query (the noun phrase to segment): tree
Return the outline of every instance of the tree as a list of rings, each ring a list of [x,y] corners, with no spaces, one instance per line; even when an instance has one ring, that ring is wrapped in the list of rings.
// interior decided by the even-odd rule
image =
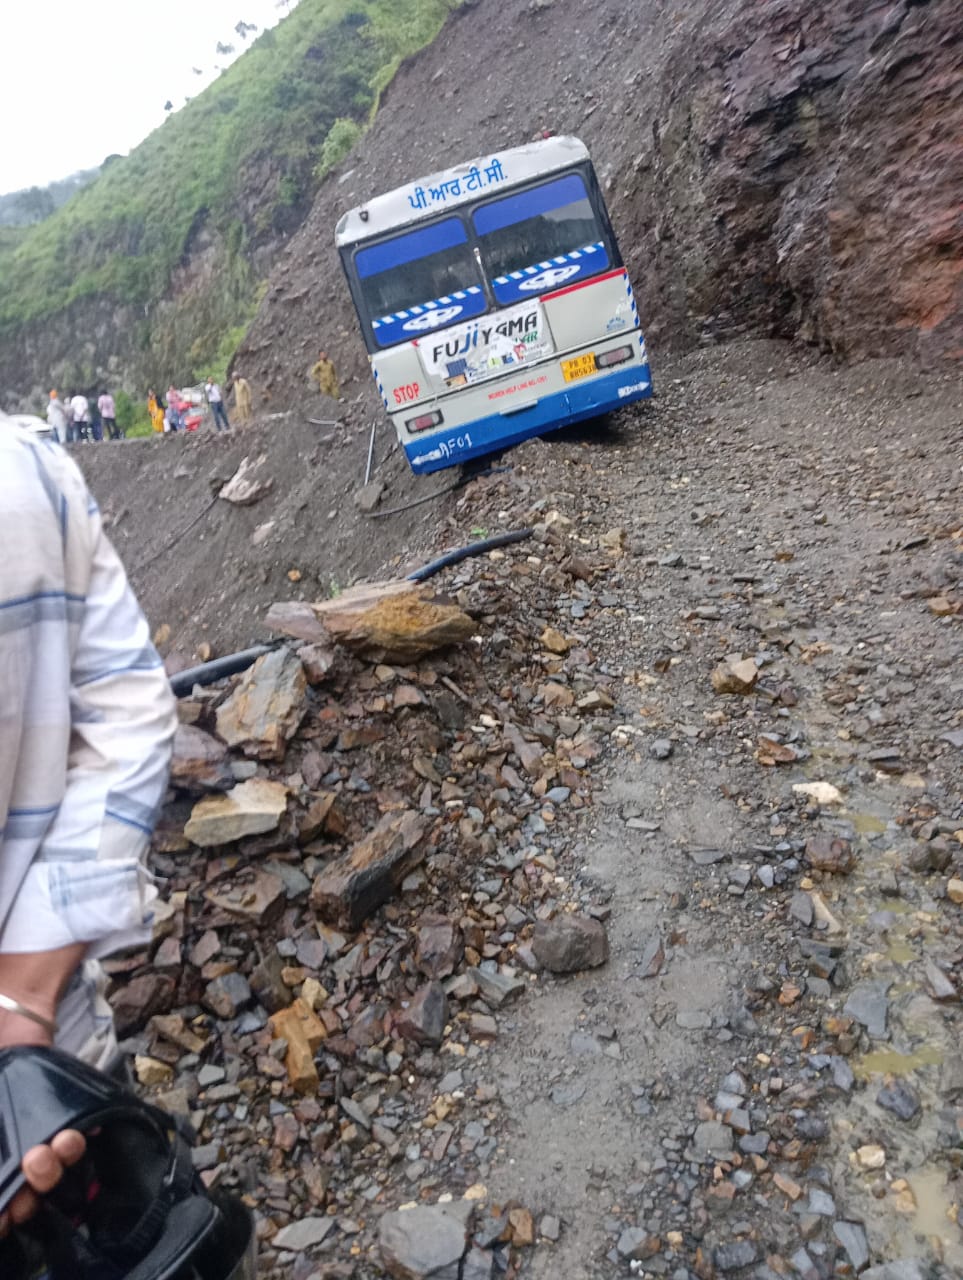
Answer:
[[[227,56],[234,53],[235,47],[234,45],[218,41],[216,48],[216,53],[221,56]]]
[[[258,32],[258,26],[255,24],[247,23],[241,20],[236,25],[234,30],[242,40],[246,40],[249,33]]]

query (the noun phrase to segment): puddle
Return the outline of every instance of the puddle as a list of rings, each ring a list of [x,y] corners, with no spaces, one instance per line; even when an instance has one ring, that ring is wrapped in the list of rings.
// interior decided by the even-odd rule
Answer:
[[[886,832],[888,823],[876,815],[868,812],[855,812],[844,809],[841,816],[851,823],[855,832],[860,836],[878,835]]]
[[[875,1050],[854,1061],[852,1065],[854,1073],[858,1079],[867,1080],[872,1076],[890,1074],[896,1076],[905,1076],[922,1067],[941,1065],[944,1057],[943,1049],[932,1045],[922,1047],[911,1053],[903,1054],[891,1049],[883,1049]]]
[[[914,949],[905,943],[899,942],[894,942],[889,947],[886,953],[886,958],[898,965],[906,965],[912,963],[916,958],[916,953]],[[916,990],[915,983],[914,986],[906,988],[908,990]]]
[[[909,1176],[908,1180],[917,1204],[914,1220],[914,1230],[929,1238],[937,1238],[942,1244],[943,1260],[957,1268],[963,1267],[963,1246],[956,1223],[957,1205],[947,1184],[945,1172],[938,1170],[918,1171]]]

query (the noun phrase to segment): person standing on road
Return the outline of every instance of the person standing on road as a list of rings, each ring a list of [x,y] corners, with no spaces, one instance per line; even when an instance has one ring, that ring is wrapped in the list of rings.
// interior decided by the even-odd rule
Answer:
[[[327,355],[323,348],[319,353],[319,358],[311,371],[311,377],[317,381],[320,393],[340,400],[340,390],[336,370],[332,360]]]
[[[0,1048],[51,1044],[104,1071],[116,1066],[118,1052],[98,958],[150,940],[154,888],[143,862],[167,780],[176,716],[170,685],[118,556],[104,534],[100,513],[74,461],[66,454],[18,428],[0,434],[0,577],[0,911]],[[47,1191],[83,1152],[83,1138],[69,1130],[25,1156],[23,1167],[34,1190]],[[28,1192],[10,1211],[19,1221],[35,1204]]]
[[[46,415],[47,421],[58,443],[66,443],[69,437],[68,422],[68,412],[56,389],[50,391]]]
[[[157,434],[163,434],[165,427],[165,412],[163,404],[160,398],[156,394],[152,387],[148,392],[147,405],[153,429]]]
[[[90,419],[88,399],[80,393],[75,393],[71,399],[70,406],[72,421],[72,432],[68,433],[68,441],[88,441]]]
[[[234,380],[235,404],[238,422],[243,425],[250,421],[252,414],[252,397],[249,382],[241,375],[237,375]]]
[[[98,400],[98,408],[102,418],[103,426],[110,440],[119,440],[123,434],[118,428],[116,422],[116,408],[113,396],[105,391],[100,396]]]
[[[215,425],[218,430],[230,430],[230,425],[224,405],[221,390],[218,384],[209,376],[206,381],[205,387],[207,398],[213,414]]]

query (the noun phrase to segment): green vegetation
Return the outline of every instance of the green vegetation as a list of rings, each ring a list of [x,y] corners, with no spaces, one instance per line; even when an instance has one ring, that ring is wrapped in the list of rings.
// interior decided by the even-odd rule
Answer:
[[[209,371],[222,375],[255,310],[259,284],[251,264],[254,249],[288,235],[306,217],[319,179],[343,159],[373,115],[380,95],[402,59],[431,41],[458,0],[303,0],[285,20],[264,34],[213,85],[169,119],[127,157],[113,159],[91,184],[41,223],[0,236],[0,338],[83,299],[138,307],[144,313],[135,333],[128,328],[123,342],[141,353],[131,364],[138,378],[192,378]],[[193,280],[183,269],[203,249],[203,279]]]

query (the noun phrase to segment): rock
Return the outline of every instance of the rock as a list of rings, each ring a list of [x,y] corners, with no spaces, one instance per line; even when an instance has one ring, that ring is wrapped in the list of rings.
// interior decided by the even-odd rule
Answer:
[[[270,1019],[272,1038],[285,1044],[285,1066],[290,1084],[298,1094],[306,1095],[315,1093],[319,1085],[319,1077],[314,1057],[326,1037],[325,1027],[305,1001],[299,998],[289,1007],[273,1015]]]
[[[387,486],[380,480],[370,482],[355,492],[354,501],[357,508],[364,513],[370,513],[378,507]]]
[[[221,487],[218,496],[222,499],[236,505],[251,505],[257,502],[269,492],[273,484],[273,479],[258,476],[257,473],[267,460],[267,454],[262,454],[252,463],[248,456],[244,457],[231,479]]]
[[[252,992],[246,979],[241,973],[231,972],[215,979],[209,983],[203,994],[202,1003],[218,1017],[224,1019],[234,1018],[252,1000]]]
[[[848,874],[856,867],[856,858],[849,840],[821,833],[811,837],[806,843],[804,856],[809,865],[820,871],[835,874]]]
[[[861,1223],[845,1221],[834,1222],[833,1232],[837,1240],[845,1251],[854,1272],[859,1273],[865,1268],[869,1260],[869,1248],[865,1230]]]
[[[668,738],[659,738],[652,741],[649,746],[649,753],[652,758],[660,761],[668,759],[673,755],[673,744]]]
[[[469,639],[477,630],[475,622],[460,609],[437,597],[431,585],[405,582],[376,583],[352,588],[331,600],[290,607],[283,603],[272,606],[265,621],[271,629],[311,641],[330,639],[361,655],[377,662],[402,664],[416,661],[427,654]]]
[[[951,878],[948,882],[946,888],[947,897],[954,903],[958,905],[963,905],[963,880],[956,878]]]
[[[867,1170],[875,1170],[883,1168],[886,1163],[886,1153],[881,1146],[874,1144],[868,1144],[859,1147],[850,1157],[851,1161],[860,1168]]]
[[[757,1250],[754,1244],[746,1239],[725,1244],[716,1248],[713,1253],[713,1259],[717,1268],[724,1273],[736,1271],[753,1264],[758,1256]]]
[[[631,1260],[642,1261],[654,1256],[661,1250],[661,1239],[643,1228],[631,1227],[621,1231],[616,1247],[620,1255]]]
[[[174,1073],[172,1068],[167,1064],[151,1057],[142,1055],[135,1055],[134,1062],[134,1068],[138,1083],[145,1087],[155,1087],[168,1085],[172,1082]]]
[[[328,678],[335,664],[335,657],[333,649],[320,643],[309,643],[301,646],[297,651],[297,655],[302,664],[307,681],[312,687],[321,684]]]
[[[959,994],[954,983],[943,971],[940,967],[927,957],[923,963],[924,971],[927,985],[930,994],[934,1000],[945,1002],[954,1002],[958,1000]]]
[[[863,982],[853,988],[844,1007],[844,1013],[861,1023],[872,1038],[886,1038],[887,1034],[888,998],[887,993],[890,984],[884,980]]]
[[[382,1262],[390,1275],[400,1280],[457,1280],[460,1262],[466,1251],[469,1225],[455,1210],[455,1204],[430,1205],[384,1214],[379,1229],[379,1244]]]
[[[195,844],[205,848],[227,844],[247,836],[269,832],[277,827],[286,808],[288,790],[283,784],[259,778],[252,778],[237,785],[229,792],[223,795],[206,797],[195,804],[185,828],[185,836]]]
[[[741,661],[722,663],[711,672],[712,687],[717,694],[750,694],[758,681],[759,669],[753,659],[747,659]]]
[[[312,1216],[298,1219],[280,1230],[271,1242],[273,1248],[293,1252],[301,1252],[321,1244],[334,1226],[333,1218]]]
[[[540,1221],[539,1226],[539,1233],[542,1238],[551,1242],[557,1242],[561,1234],[561,1223],[558,1217],[551,1215],[544,1215]]]
[[[789,910],[790,917],[794,919],[806,927],[810,927],[813,923],[814,913],[812,900],[809,894],[804,891],[800,890],[794,893],[790,901]]]
[[[726,850],[708,848],[689,848],[688,853],[690,858],[697,866],[704,867],[715,865],[728,859],[730,855]]]
[[[285,646],[261,656],[241,678],[233,693],[217,711],[217,732],[230,746],[239,747],[247,755],[254,758],[281,761],[284,757],[287,742],[297,729],[307,709],[305,673],[300,660]]]
[[[323,833],[335,836],[344,835],[347,829],[347,820],[340,806],[338,794],[334,792],[323,792],[316,794],[298,827],[298,840],[300,844],[307,844],[319,837]]]
[[[416,942],[415,963],[420,972],[430,979],[437,980],[453,974],[464,953],[464,941],[461,929],[449,918],[438,916],[425,916],[420,921],[415,933]]]
[[[532,1247],[535,1242],[535,1228],[532,1214],[527,1208],[517,1207],[509,1210],[508,1217],[511,1230],[511,1243],[517,1247]]]
[[[557,655],[565,655],[571,647],[570,643],[559,631],[552,627],[546,627],[540,637],[540,642],[545,649]]]
[[[172,785],[191,794],[227,791],[235,785],[235,779],[228,760],[228,754],[226,745],[192,724],[179,724],[175,733],[170,778]]]
[[[492,1280],[495,1266],[494,1254],[488,1250],[473,1245],[461,1264],[461,1270],[458,1276],[458,1280]]]
[[[536,921],[532,939],[532,946],[535,956],[543,967],[555,973],[568,973],[601,966],[607,962],[609,953],[607,933],[601,923],[586,916],[560,915],[549,921]]]
[[[904,1121],[912,1120],[919,1112],[921,1108],[919,1096],[907,1085],[901,1081],[895,1079],[891,1084],[884,1086],[877,1095],[876,1101],[879,1106],[891,1112]]]
[[[346,854],[330,863],[315,880],[311,892],[311,904],[326,922],[351,930],[356,929],[365,918],[391,897],[399,883],[418,861],[418,848],[427,827],[427,820],[413,810],[386,813],[374,829]]]
[[[828,806],[843,804],[843,797],[839,790],[833,785],[823,781],[793,784],[792,791],[796,794],[812,800],[820,806]]]
[[[398,1034],[419,1044],[438,1045],[442,1041],[448,1017],[447,997],[439,982],[431,982],[420,988],[405,1008],[394,1016],[394,1026]]]
[[[166,975],[148,973],[136,978],[113,993],[110,998],[118,1039],[124,1039],[145,1025],[155,1014],[167,1014],[173,1006],[176,988],[174,979]]]
[[[473,967],[468,970],[468,974],[478,986],[481,996],[490,1007],[499,1008],[506,1002],[522,992],[527,985],[524,981],[508,973],[491,972],[480,967]]]
[[[733,1135],[730,1126],[714,1121],[705,1121],[697,1126],[685,1158],[700,1163],[710,1160],[730,1160],[734,1152]]]
[[[282,913],[287,901],[284,884],[280,877],[265,870],[259,870],[252,881],[237,884],[225,889],[205,891],[205,898],[214,905],[240,918],[268,927],[275,923]]]

